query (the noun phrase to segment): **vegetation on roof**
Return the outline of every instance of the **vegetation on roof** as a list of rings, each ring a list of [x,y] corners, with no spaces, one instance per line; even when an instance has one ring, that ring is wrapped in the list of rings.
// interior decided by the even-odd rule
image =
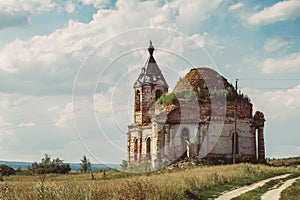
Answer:
[[[165,106],[175,103],[176,98],[177,100],[175,93],[164,93],[156,102],[161,105],[165,105]]]
[[[192,89],[187,89],[177,90],[176,92],[168,93],[163,94],[157,101],[158,104],[168,106],[166,105],[174,104],[178,98],[179,99],[185,101],[190,101],[194,98],[197,98],[199,102],[202,102],[210,100],[213,98],[216,100],[222,101],[226,99],[228,101],[234,101],[236,97],[235,91],[230,87],[224,90],[225,89],[215,89],[211,90],[205,89],[201,89],[199,86],[196,90],[196,91]],[[250,98],[246,95],[242,94],[244,93],[238,92],[237,97],[238,102],[242,101],[247,103],[251,103]]]
[[[202,69],[199,70],[193,69],[182,78],[179,79],[173,92],[178,97],[176,98],[188,101],[196,97],[199,102],[204,102],[212,99],[222,101],[226,99],[228,101],[233,101],[237,98],[238,102],[242,102],[249,103],[251,102],[249,97],[241,92],[237,92],[232,84],[227,81],[228,80],[216,72],[212,70],[206,70],[207,72],[203,74],[201,72]]]

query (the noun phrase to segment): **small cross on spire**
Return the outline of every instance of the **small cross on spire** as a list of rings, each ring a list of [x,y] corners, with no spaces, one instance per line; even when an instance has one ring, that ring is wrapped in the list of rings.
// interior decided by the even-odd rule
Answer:
[[[152,44],[152,42],[150,39],[150,44],[148,48],[148,49],[150,56],[153,56],[154,48]]]

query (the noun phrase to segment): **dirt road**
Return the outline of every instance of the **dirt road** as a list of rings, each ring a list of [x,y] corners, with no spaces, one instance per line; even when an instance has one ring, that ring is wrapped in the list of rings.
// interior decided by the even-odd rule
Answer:
[[[239,188],[225,193],[218,197],[216,200],[229,200],[235,197],[240,196],[240,195],[256,188],[262,186],[267,182],[271,180],[284,178],[288,176],[290,174],[286,174],[284,175],[278,176],[267,179],[264,180],[256,183],[254,183],[250,185]]]
[[[296,178],[288,180],[282,185],[279,188],[271,190],[267,192],[263,195],[261,199],[264,200],[270,200],[270,199],[274,200],[278,200],[280,199],[280,195],[282,191],[291,185],[292,185],[292,183],[296,181],[299,177]]]

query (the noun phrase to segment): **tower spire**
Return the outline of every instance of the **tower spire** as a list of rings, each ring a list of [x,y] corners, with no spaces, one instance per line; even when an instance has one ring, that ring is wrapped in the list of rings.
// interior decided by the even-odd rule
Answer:
[[[168,86],[160,69],[159,68],[153,55],[154,49],[153,45],[151,40],[150,39],[150,44],[148,48],[149,54],[150,54],[138,78],[134,84],[134,88],[138,88],[142,86],[150,84],[154,85],[158,85],[168,88]]]

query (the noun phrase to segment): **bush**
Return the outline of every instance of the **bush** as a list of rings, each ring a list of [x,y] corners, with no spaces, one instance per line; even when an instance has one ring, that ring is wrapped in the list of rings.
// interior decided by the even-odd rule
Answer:
[[[49,173],[64,174],[68,173],[71,170],[70,165],[71,164],[67,164],[63,163],[63,160],[61,160],[58,158],[51,160],[50,156],[47,154],[44,155],[46,156],[42,159],[41,163],[34,162],[29,168],[28,166],[28,170],[34,172],[32,173],[40,174]]]
[[[11,167],[7,165],[3,164],[1,164],[0,167],[0,174],[5,175],[3,176],[7,175],[5,176],[14,175],[16,174],[15,170]]]
[[[90,160],[89,162],[89,158],[88,160],[87,158],[84,154],[83,159],[81,159],[81,164],[80,162],[81,169],[79,170],[85,173],[92,170]]]

